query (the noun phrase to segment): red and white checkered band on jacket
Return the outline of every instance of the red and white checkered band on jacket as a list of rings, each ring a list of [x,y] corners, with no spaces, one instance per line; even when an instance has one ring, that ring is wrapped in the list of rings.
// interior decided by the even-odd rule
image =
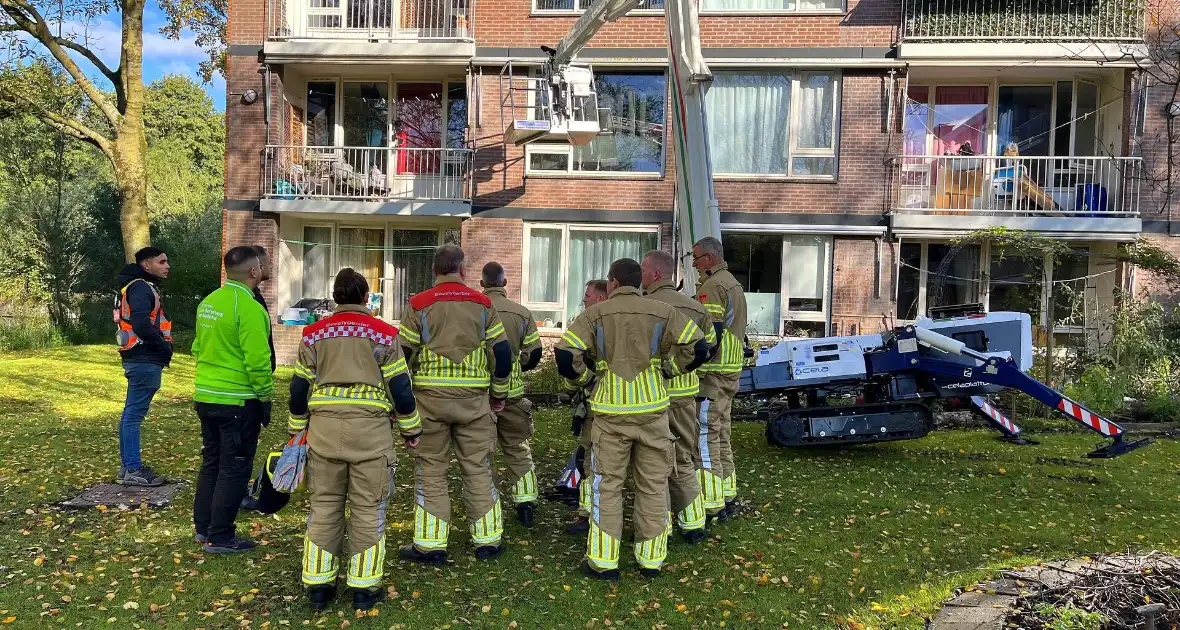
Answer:
[[[358,318],[354,315],[346,318],[340,318],[333,316],[305,328],[302,340],[305,345],[313,345],[319,340],[344,337],[357,337],[366,338],[378,344],[388,346],[393,344],[398,332],[397,328],[375,318]]]

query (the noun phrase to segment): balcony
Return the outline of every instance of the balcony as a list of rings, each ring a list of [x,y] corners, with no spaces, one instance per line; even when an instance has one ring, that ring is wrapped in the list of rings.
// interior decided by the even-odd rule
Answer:
[[[387,60],[391,58],[432,63],[467,62],[474,55],[473,0],[270,0],[267,43],[264,49],[269,62],[287,63],[327,58],[363,63]]]
[[[286,212],[432,216],[469,216],[471,201],[471,179],[474,151],[466,148],[316,147],[271,145],[266,148],[263,161],[263,175],[266,186],[261,209],[265,211]]]
[[[901,0],[903,4],[899,57],[913,59],[946,57],[1002,60],[1014,58],[1092,60],[1111,60],[1141,53],[1144,40],[1146,0]]]
[[[893,230],[900,235],[954,236],[992,227],[1005,227],[1054,235],[1106,240],[1132,238],[1142,229],[1139,216],[1140,186],[1143,175],[1141,158],[1117,157],[1023,157],[946,155],[942,156],[901,156],[893,160],[891,174]]]

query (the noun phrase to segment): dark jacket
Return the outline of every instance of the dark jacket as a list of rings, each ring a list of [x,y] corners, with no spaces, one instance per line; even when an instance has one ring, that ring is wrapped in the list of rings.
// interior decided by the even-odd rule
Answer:
[[[273,337],[273,319],[270,332],[268,334],[268,341],[270,350],[271,372],[275,372],[277,365],[277,360]],[[262,293],[256,286],[253,292],[254,298],[266,311],[269,318],[270,314],[269,308]]]
[[[169,365],[173,352],[172,344],[165,340],[158,327],[152,324],[150,315],[153,308],[155,299],[151,289],[147,284],[139,282],[131,283],[136,279],[143,279],[155,286],[160,280],[142,269],[138,264],[128,263],[122,270],[117,279],[117,290],[121,290],[131,284],[127,292],[126,301],[131,313],[130,320],[133,330],[142,342],[129,350],[120,352],[123,363],[149,363],[165,366]],[[164,310],[162,299],[160,308]]]

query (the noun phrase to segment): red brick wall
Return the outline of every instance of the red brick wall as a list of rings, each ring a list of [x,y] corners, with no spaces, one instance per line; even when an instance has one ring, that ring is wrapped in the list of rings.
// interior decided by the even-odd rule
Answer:
[[[900,0],[849,0],[847,15],[747,16],[703,15],[700,20],[702,46],[706,48],[737,47],[867,47],[891,46],[895,40],[901,5]],[[530,16],[531,0],[486,0],[476,4],[475,29],[478,46],[534,47],[543,43],[554,47],[576,20],[574,16]],[[665,47],[667,42],[665,21],[662,15],[626,17],[603,27],[590,43],[588,47]]]
[[[1170,202],[1172,219],[1180,219],[1180,119],[1174,121],[1170,135],[1165,108],[1172,99],[1173,86],[1159,84],[1153,79],[1148,94],[1144,131],[1140,144],[1144,160],[1145,178],[1141,190],[1141,213],[1144,219],[1166,220],[1168,216],[1168,207]],[[1171,196],[1169,200],[1168,160],[1172,162]]]
[[[272,214],[244,211],[223,211],[222,246],[223,253],[233,247],[241,245],[262,246],[267,249],[272,265],[276,265],[278,261],[278,227],[277,218]],[[289,305],[276,304],[277,296],[273,282],[265,282],[260,287],[271,311],[272,320],[278,321],[283,308]],[[272,276],[277,277],[278,270],[276,266],[272,271]]]
[[[1170,308],[1180,304],[1180,294],[1152,273],[1136,269],[1135,274],[1135,293],[1137,298],[1160,301]],[[1175,256],[1180,257],[1180,237],[1169,236],[1162,234],[1145,234],[1144,238]]]
[[[465,221],[462,225],[461,244],[465,254],[469,286],[478,287],[482,268],[487,262],[496,261],[504,267],[508,279],[507,294],[511,300],[519,300],[520,296],[523,238],[523,222],[518,219],[483,219],[477,218]]]

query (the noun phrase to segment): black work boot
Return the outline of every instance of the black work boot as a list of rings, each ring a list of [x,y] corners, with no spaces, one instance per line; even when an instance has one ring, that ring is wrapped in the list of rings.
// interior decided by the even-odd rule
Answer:
[[[566,527],[566,534],[583,535],[588,534],[590,527],[588,517],[578,517],[578,519]]]
[[[618,569],[612,569],[604,571],[599,571],[590,566],[589,561],[583,560],[581,567],[582,574],[589,578],[601,580],[614,581],[619,581],[620,574]]]
[[[480,560],[492,560],[502,555],[506,549],[502,542],[496,546],[488,545],[478,547],[475,552],[476,558]]]
[[[724,508],[727,514],[729,519],[736,518],[739,514],[738,506],[736,504],[736,499],[734,500],[726,501],[725,508]]]
[[[661,573],[661,569],[657,568],[640,568],[639,572],[641,576],[647,579],[654,579],[660,577]]]
[[[527,502],[516,505],[516,511],[518,520],[523,527],[532,529],[534,516],[534,504],[531,502]]]
[[[379,587],[366,589],[353,589],[353,607],[357,610],[370,610],[378,603],[384,599],[385,591]]]
[[[400,547],[398,555],[399,559],[406,561],[430,565],[440,565],[445,564],[447,557],[447,552],[444,550],[436,550],[425,552],[418,550],[413,544]]]
[[[707,521],[711,524],[720,524],[728,522],[730,518],[728,510],[725,508],[721,508],[718,512],[708,515]]]
[[[336,596],[336,589],[335,585],[316,585],[310,586],[307,590],[307,595],[311,610],[315,612],[320,612],[326,609],[329,604]]]
[[[700,529],[688,530],[682,532],[682,537],[686,543],[695,545],[705,541],[708,537],[707,531],[703,528]]]

